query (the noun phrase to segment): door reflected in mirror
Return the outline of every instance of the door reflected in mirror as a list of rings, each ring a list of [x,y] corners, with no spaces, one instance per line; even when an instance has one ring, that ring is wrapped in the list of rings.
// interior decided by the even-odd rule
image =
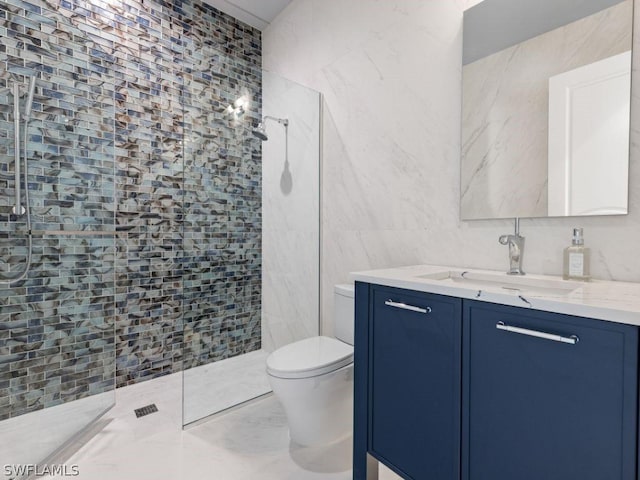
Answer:
[[[464,43],[461,178],[461,216],[463,220],[499,218],[627,214],[628,209],[628,180],[632,26],[633,0],[486,0],[465,12]]]

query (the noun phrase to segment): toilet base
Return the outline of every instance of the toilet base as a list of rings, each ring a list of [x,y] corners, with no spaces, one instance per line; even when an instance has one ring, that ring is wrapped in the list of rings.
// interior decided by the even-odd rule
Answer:
[[[352,433],[353,425],[353,363],[335,371],[309,378],[285,379],[269,375],[269,381],[275,395],[283,405],[288,421],[291,441],[302,446],[317,446],[332,443],[343,439]]]

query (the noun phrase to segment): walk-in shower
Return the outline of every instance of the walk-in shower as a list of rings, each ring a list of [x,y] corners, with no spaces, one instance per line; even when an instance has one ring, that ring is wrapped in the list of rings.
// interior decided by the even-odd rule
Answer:
[[[28,274],[31,265],[33,249],[33,239],[31,223],[31,211],[29,198],[28,177],[28,167],[29,163],[27,151],[28,141],[28,129],[32,111],[37,78],[36,76],[30,76],[28,82],[24,113],[20,114],[20,101],[23,84],[15,82],[12,89],[13,95],[14,141],[14,183],[15,201],[12,211],[14,219],[26,215],[27,239],[27,253],[24,270],[14,277],[0,278],[0,286],[10,286],[25,279]],[[24,182],[24,204],[22,200],[22,182]],[[11,175],[2,174],[2,178],[11,178]],[[21,132],[23,134],[21,148]]]
[[[35,464],[49,458],[115,403],[115,386],[125,387],[170,374],[184,375],[184,418],[186,424],[269,391],[264,365],[268,351],[288,342],[318,334],[319,276],[319,93],[261,70],[260,34],[198,0],[180,2],[130,1],[140,19],[135,29],[109,5],[93,11],[91,18],[77,17],[75,9],[94,7],[89,1],[38,4],[41,14],[0,1],[0,43],[8,45],[0,60],[0,225],[0,464]],[[158,18],[182,41],[179,45],[161,37],[153,25]],[[290,187],[283,189],[280,182],[288,149],[292,159]],[[157,46],[162,63],[129,55],[130,50],[145,52]],[[223,107],[239,97],[247,100],[243,111],[230,116]],[[243,40],[223,47],[206,39],[222,34]],[[260,123],[264,140],[260,141],[251,132]],[[104,29],[94,25],[111,12]],[[60,51],[42,47],[49,44],[64,45]],[[117,31],[122,41],[105,40]],[[139,408],[156,400],[141,398]],[[85,45],[92,46],[89,60]]]

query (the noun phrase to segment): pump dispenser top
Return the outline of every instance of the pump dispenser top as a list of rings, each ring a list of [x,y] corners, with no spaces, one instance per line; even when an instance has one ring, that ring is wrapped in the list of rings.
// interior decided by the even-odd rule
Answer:
[[[572,244],[577,246],[582,245],[584,245],[583,229],[581,228],[574,228],[573,231],[573,235]]]

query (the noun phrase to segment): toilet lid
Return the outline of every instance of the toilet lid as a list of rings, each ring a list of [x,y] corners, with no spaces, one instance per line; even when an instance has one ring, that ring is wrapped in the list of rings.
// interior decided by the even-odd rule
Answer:
[[[267,357],[267,371],[270,375],[281,378],[308,378],[331,372],[348,365],[353,362],[353,347],[334,338],[320,336],[301,340],[279,348]]]

